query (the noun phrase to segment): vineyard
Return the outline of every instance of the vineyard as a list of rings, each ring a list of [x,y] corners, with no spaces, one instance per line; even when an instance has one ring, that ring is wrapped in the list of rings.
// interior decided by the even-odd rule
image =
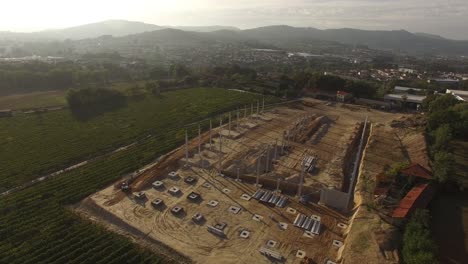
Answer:
[[[7,161],[2,161],[2,174],[10,180],[23,173],[18,171],[27,164],[35,169],[24,169],[25,176],[13,182],[17,183],[32,177],[34,172],[57,163],[64,164],[74,158],[105,149],[105,144],[120,144],[139,139],[137,144],[120,152],[100,157],[81,167],[18,192],[2,197],[0,204],[0,263],[175,263],[187,261],[184,257],[175,255],[165,255],[157,256],[136,246],[121,236],[108,232],[103,228],[82,220],[65,207],[76,203],[88,195],[111,183],[120,177],[136,170],[142,165],[150,162],[162,154],[174,148],[182,143],[184,134],[183,124],[203,119],[208,116],[216,114],[220,109],[226,109],[258,99],[255,95],[215,89],[194,89],[164,94],[164,99],[150,99],[130,105],[128,109],[104,116],[83,125],[72,120],[68,113],[50,113],[40,117],[18,117],[10,121],[6,130],[19,146],[15,152],[11,146],[6,149],[11,158],[2,151],[2,158],[8,157]],[[26,143],[21,144],[19,138],[26,141],[28,136],[32,137],[28,142],[33,145],[25,153]],[[26,124],[36,124],[42,128],[32,128],[22,131]],[[20,158],[21,150],[27,157],[15,163],[13,156]],[[28,154],[32,151],[43,152],[42,156]],[[196,129],[197,124],[188,127],[193,134]],[[68,126],[70,130],[69,135],[61,135]],[[57,131],[44,125],[58,122],[53,125]],[[84,142],[76,141],[73,137],[80,137]],[[125,128],[122,122],[133,124]],[[14,163],[4,169],[3,164]],[[69,155],[60,160],[59,155]],[[145,110],[149,112],[141,112],[141,118],[138,111]],[[2,119],[2,125],[6,125],[6,121]],[[205,120],[202,127],[207,127]]]
[[[4,191],[27,181],[98,155],[132,143],[150,135],[162,134],[169,127],[179,127],[189,122],[196,121],[200,118],[256,101],[259,98],[251,94],[212,88],[198,88],[164,93],[161,97],[149,96],[143,99],[129,102],[125,108],[104,114],[87,121],[76,120],[68,110],[59,111],[41,114],[24,114],[9,118],[0,119],[0,144],[2,148],[0,155],[0,192]]]

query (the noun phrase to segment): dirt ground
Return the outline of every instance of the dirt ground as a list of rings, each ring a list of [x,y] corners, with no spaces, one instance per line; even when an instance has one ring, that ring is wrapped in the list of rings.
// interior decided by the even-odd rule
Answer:
[[[376,174],[395,161],[411,159],[411,155],[424,159],[421,148],[411,148],[406,143],[419,140],[417,132],[411,132],[389,126],[392,120],[399,119],[404,115],[372,110],[356,106],[337,104],[328,105],[321,101],[309,99],[306,107],[301,105],[296,107],[278,107],[254,118],[242,119],[238,127],[234,118],[229,132],[228,125],[215,131],[224,135],[220,138],[213,131],[213,142],[209,143],[207,133],[203,134],[201,151],[198,155],[196,138],[190,143],[190,160],[184,160],[184,147],[170,153],[162,162],[140,176],[132,185],[146,193],[147,199],[139,202],[132,194],[125,195],[113,185],[92,195],[87,199],[101,208],[147,236],[168,246],[199,263],[269,263],[273,260],[263,256],[258,252],[270,239],[278,243],[270,249],[282,254],[285,263],[300,263],[303,259],[295,256],[298,250],[303,250],[313,263],[323,263],[327,260],[353,263],[359,248],[362,253],[358,258],[376,260],[382,259],[379,247],[383,232],[374,232],[388,229],[377,214],[366,215],[354,229],[352,223],[357,216],[346,215],[313,202],[299,203],[294,190],[284,190],[283,196],[288,192],[289,202],[285,208],[273,207],[254,200],[244,200],[241,195],[253,195],[257,188],[252,180],[260,170],[260,179],[270,179],[297,184],[304,154],[318,156],[317,169],[305,174],[305,187],[314,189],[329,188],[341,189],[346,178],[350,173],[347,169],[345,160],[352,148],[350,143],[360,136],[359,127],[367,116],[372,128],[361,166],[361,174],[356,191],[362,192]],[[302,229],[292,226],[298,212],[309,216],[314,215],[321,217],[322,228],[319,236],[307,237]],[[284,131],[290,131],[306,116],[309,123],[294,139],[287,141],[289,148],[282,149]],[[224,230],[226,236],[222,238],[207,231],[207,225],[227,224]],[[218,167],[220,148],[222,154],[221,169],[232,177],[218,176]],[[187,195],[193,191],[201,195],[201,199],[195,202],[188,200]],[[150,203],[157,198],[164,200],[164,207],[156,209]],[[150,183],[158,179],[164,183],[164,187],[159,189],[150,188]],[[205,220],[197,224],[191,220],[195,213],[202,214]],[[175,216],[170,210],[175,206],[183,207],[183,213]],[[167,190],[176,185],[182,192],[172,196]],[[188,175],[198,179],[194,185],[183,181]],[[169,171],[178,171],[179,177],[175,179],[167,176]],[[227,210],[233,205],[242,210],[236,214]],[[206,203],[214,199],[220,203],[215,208]],[[249,238],[241,238],[240,233],[245,230],[250,232]],[[286,231],[279,228],[279,221],[288,224]],[[339,247],[333,245],[334,239],[346,243]],[[357,194],[356,199],[360,201],[367,195]],[[238,173],[244,181],[233,180]],[[258,214],[262,219],[258,221],[252,218]],[[270,164],[265,161],[276,159]],[[339,222],[346,227],[338,227]],[[291,213],[288,208],[292,208],[295,212]]]

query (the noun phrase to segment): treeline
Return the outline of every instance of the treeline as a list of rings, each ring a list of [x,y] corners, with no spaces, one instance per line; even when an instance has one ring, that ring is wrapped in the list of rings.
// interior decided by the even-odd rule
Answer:
[[[376,97],[379,85],[375,83],[359,80],[351,79],[347,79],[337,76],[307,71],[298,71],[287,74],[260,74],[255,69],[236,65],[219,66],[211,68],[193,69],[189,69],[182,65],[173,65],[168,69],[159,67],[151,69],[150,74],[151,78],[160,78],[164,76],[179,80],[177,81],[186,85],[193,85],[208,86],[246,90],[279,96],[288,98],[301,96],[305,93],[317,90],[334,93],[339,90],[350,92],[356,97],[361,97],[372,98]]]
[[[436,246],[431,235],[430,228],[430,218],[428,210],[421,210],[419,209],[415,211],[410,220],[405,227],[403,238],[403,244],[402,255],[405,264],[437,264],[438,262],[436,258]]]
[[[435,178],[442,183],[448,180],[458,181],[450,176],[454,174],[454,158],[450,146],[450,142],[454,139],[468,140],[468,104],[459,101],[451,95],[446,94],[444,95],[432,95],[427,97],[423,103],[423,107],[427,112],[427,123],[426,127],[430,149],[430,155],[433,161],[433,170]]]
[[[5,95],[15,93],[21,93],[51,90],[61,90],[92,84],[106,84],[112,81],[125,81],[131,79],[131,73],[115,64],[109,63],[105,63],[93,65],[82,66],[72,63],[65,63],[51,64],[39,62],[32,62],[23,64],[8,64],[0,65],[0,95]]]
[[[81,119],[87,119],[100,114],[104,112],[116,109],[125,106],[127,101],[127,97],[123,93],[119,91],[114,89],[96,88],[85,88],[76,90],[74,89],[70,90],[67,95],[67,99],[68,105],[73,114],[77,117]]]

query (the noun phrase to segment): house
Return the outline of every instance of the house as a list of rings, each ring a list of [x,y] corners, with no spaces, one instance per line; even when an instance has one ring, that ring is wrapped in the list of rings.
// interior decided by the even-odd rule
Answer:
[[[446,94],[452,94],[457,100],[461,101],[468,102],[468,91],[458,90],[447,89],[446,92]]]
[[[399,86],[395,86],[394,89],[394,93],[401,94],[408,94],[419,93],[424,91],[423,89],[408,87]]]
[[[6,109],[4,110],[0,110],[0,118],[3,117],[9,117],[13,116],[13,111],[10,109]]]
[[[459,81],[458,79],[440,78],[433,78],[428,80],[428,83],[434,83],[444,85],[458,85]]]
[[[404,176],[411,177],[415,177],[417,181],[416,185],[412,188],[400,202],[397,208],[393,212],[392,217],[401,219],[409,217],[416,209],[421,209],[426,208],[429,203],[433,197],[435,192],[434,187],[430,185],[429,180],[433,179],[431,171],[421,165],[417,163],[413,163],[399,171]]]
[[[414,74],[417,73],[417,70],[409,68],[405,68],[401,67],[398,70],[399,72],[404,73]]]
[[[420,108],[420,106],[423,102],[423,100],[427,97],[425,96],[416,95],[408,94],[387,94],[385,95],[384,96],[384,101],[397,106],[407,106],[411,108],[418,109]]]
[[[413,163],[406,167],[401,170],[400,171],[401,174],[405,176],[411,176],[419,179],[426,180],[430,180],[432,179],[432,175],[431,171],[430,171],[418,163]]]
[[[361,98],[357,98],[359,99],[356,99],[355,103],[372,107],[372,108],[377,109],[387,110],[391,109],[391,104],[387,102],[369,99]]]
[[[419,183],[414,186],[400,202],[398,207],[393,211],[392,218],[406,218],[410,216],[416,209],[421,209],[426,208],[435,193],[435,189],[428,183]]]
[[[336,96],[337,101],[344,102],[346,102],[352,99],[353,98],[352,94],[344,91],[337,91]]]

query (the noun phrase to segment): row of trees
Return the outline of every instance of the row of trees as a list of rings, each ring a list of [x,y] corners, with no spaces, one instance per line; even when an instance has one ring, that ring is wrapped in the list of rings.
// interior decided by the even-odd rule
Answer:
[[[96,84],[103,85],[107,84],[111,81],[126,81],[131,79],[131,73],[115,64],[107,63],[91,66],[82,67],[76,64],[64,63],[60,63],[56,65],[37,62],[15,65],[0,65],[0,94],[6,95],[6,94],[30,92],[49,90],[61,90],[73,87],[85,86],[91,84]]]
[[[468,140],[468,104],[459,101],[451,95],[443,95],[441,96],[433,95],[427,97],[423,105],[428,114],[426,127],[430,146],[430,154],[432,158],[434,175],[439,182],[444,182],[448,180],[457,180],[450,178],[454,171],[454,159],[451,151],[450,142],[454,139]]]
[[[370,82],[359,80],[349,79],[345,79],[341,77],[332,75],[326,75],[321,73],[317,73],[299,72],[292,76],[295,83],[296,90],[320,90],[330,92],[335,92],[339,90],[348,92],[353,93],[354,96],[359,97],[371,98],[375,96],[378,88],[376,84]]]
[[[97,115],[101,113],[119,108],[125,106],[127,101],[127,97],[123,93],[119,91],[114,89],[92,88],[85,88],[76,90],[74,89],[70,90],[67,95],[67,99],[68,105],[73,114],[77,117],[81,119],[87,119]]]
[[[406,225],[403,237],[403,245],[402,254],[405,264],[434,264],[438,263],[436,256],[436,246],[431,235],[430,228],[430,216],[428,211],[419,209],[415,211],[410,220]]]

